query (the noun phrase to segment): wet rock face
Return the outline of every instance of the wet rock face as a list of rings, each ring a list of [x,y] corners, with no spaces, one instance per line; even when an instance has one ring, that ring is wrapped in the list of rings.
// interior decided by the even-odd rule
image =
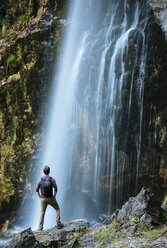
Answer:
[[[165,34],[166,39],[167,41],[167,1],[165,0],[147,0],[154,13],[156,20],[156,22],[160,25],[162,29]]]
[[[47,108],[47,101],[49,92],[48,88],[51,78],[52,65],[54,64],[56,53],[60,43],[60,30],[63,26],[60,16],[61,8],[59,6],[59,17],[57,17],[57,6],[56,1],[48,0],[44,1],[36,0],[30,1],[11,1],[7,8],[2,22],[0,22],[0,114],[0,186],[1,190],[0,195],[0,205],[1,213],[7,213],[16,210],[23,192],[31,190],[31,184],[25,180],[28,171],[33,172],[33,161],[31,159],[38,148],[40,148],[41,142],[43,117]],[[50,25],[52,18],[52,26]],[[42,105],[45,101],[45,106]]]
[[[138,90],[137,82],[139,79],[138,73],[135,73],[132,102],[132,107],[129,125],[129,130],[125,125],[127,122],[126,111],[123,113],[120,127],[120,131],[118,134],[118,151],[119,155],[118,158],[124,157],[124,165],[119,167],[123,176],[119,182],[117,180],[118,167],[116,165],[113,174],[113,188],[112,195],[113,199],[112,204],[117,206],[113,206],[113,210],[120,207],[130,196],[133,196],[140,191],[143,186],[152,187],[157,198],[158,198],[161,203],[166,192],[167,178],[167,152],[166,154],[167,146],[167,114],[166,110],[167,102],[167,89],[166,84],[167,72],[166,67],[167,69],[167,43],[163,32],[159,25],[155,23],[154,17],[151,11],[146,29],[146,38],[148,42],[147,48],[146,67],[144,82],[144,90],[142,119],[141,136],[140,159],[138,160],[136,145],[136,137],[139,132],[139,124],[138,126],[139,113],[136,108],[137,104],[135,104],[141,101],[136,97]],[[135,42],[133,38],[130,42],[129,56],[133,62],[134,57],[134,52]],[[108,196],[101,191],[101,201],[102,205],[104,201]],[[127,131],[127,145],[125,142],[125,134]],[[115,199],[119,199],[121,204],[117,203]],[[136,168],[138,167],[138,172],[136,177]],[[137,164],[137,159],[139,162],[139,167]]]

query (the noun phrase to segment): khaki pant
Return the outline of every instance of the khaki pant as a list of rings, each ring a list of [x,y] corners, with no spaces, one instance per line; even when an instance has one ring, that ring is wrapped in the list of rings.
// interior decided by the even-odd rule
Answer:
[[[45,214],[47,206],[47,205],[51,205],[56,211],[56,220],[57,224],[60,223],[60,209],[58,204],[55,198],[54,197],[52,198],[41,198],[41,213],[39,227],[41,229],[43,229],[44,219]]]

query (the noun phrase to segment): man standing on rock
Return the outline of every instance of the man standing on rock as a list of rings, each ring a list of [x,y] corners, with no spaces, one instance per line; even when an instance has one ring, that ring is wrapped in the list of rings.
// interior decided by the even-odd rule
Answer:
[[[54,178],[49,176],[50,171],[50,167],[49,166],[45,166],[43,169],[43,171],[45,175],[39,179],[39,180],[36,187],[36,191],[41,201],[41,214],[40,219],[39,226],[38,230],[43,230],[44,218],[47,206],[50,205],[56,210],[56,216],[57,228],[61,229],[64,225],[60,222],[60,209],[58,204],[55,198],[56,198],[57,190],[58,190],[57,187],[56,182]],[[54,189],[54,196],[53,193],[53,187]],[[39,192],[40,189],[40,194]]]

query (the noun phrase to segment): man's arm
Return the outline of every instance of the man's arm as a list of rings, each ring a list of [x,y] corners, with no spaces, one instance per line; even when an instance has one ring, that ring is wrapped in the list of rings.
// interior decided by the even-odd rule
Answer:
[[[40,179],[37,184],[36,189],[37,194],[40,199],[41,197],[41,196],[39,192],[39,190],[41,183],[41,179]]]
[[[57,193],[56,189],[54,193],[54,198],[56,198]]]
[[[39,191],[37,191],[37,194],[39,198],[41,197]]]
[[[52,178],[52,184],[54,188],[54,199],[56,197],[58,189],[57,186],[56,182],[54,178]]]

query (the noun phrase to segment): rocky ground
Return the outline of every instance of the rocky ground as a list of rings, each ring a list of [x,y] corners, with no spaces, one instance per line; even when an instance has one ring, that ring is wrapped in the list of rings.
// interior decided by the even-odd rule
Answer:
[[[9,248],[21,248],[32,247],[36,248],[41,247],[61,247],[65,248],[80,247],[117,247],[122,248],[127,247],[131,248],[142,247],[152,248],[151,247],[163,248],[167,247],[167,226],[162,226],[158,228],[154,229],[138,231],[134,234],[127,232],[124,230],[116,231],[112,224],[107,225],[101,224],[97,224],[91,227],[90,228],[89,224],[87,220],[76,220],[71,222],[65,223],[64,228],[60,230],[55,227],[50,229],[38,232],[32,232],[31,229],[27,229],[18,235],[10,242],[4,247]]]
[[[158,211],[150,213],[150,204],[152,204],[152,199],[153,195],[149,189],[144,189],[144,187],[136,197],[132,197],[123,205],[121,210],[117,210],[113,215],[103,218],[101,222],[91,226],[87,220],[75,220],[64,224],[62,229],[53,228],[41,231],[36,231],[32,232],[31,228],[25,230],[20,233],[13,236],[11,240],[7,244],[4,248],[26,248],[30,247],[37,248],[47,247],[51,248],[58,247],[67,248],[78,247],[100,247],[109,247],[130,248],[143,247],[150,248],[154,247],[159,248],[163,248],[167,247],[167,227],[165,220],[161,221],[161,213]],[[156,204],[156,200],[155,198],[154,204]],[[162,209],[162,213],[165,214],[165,213]]]

